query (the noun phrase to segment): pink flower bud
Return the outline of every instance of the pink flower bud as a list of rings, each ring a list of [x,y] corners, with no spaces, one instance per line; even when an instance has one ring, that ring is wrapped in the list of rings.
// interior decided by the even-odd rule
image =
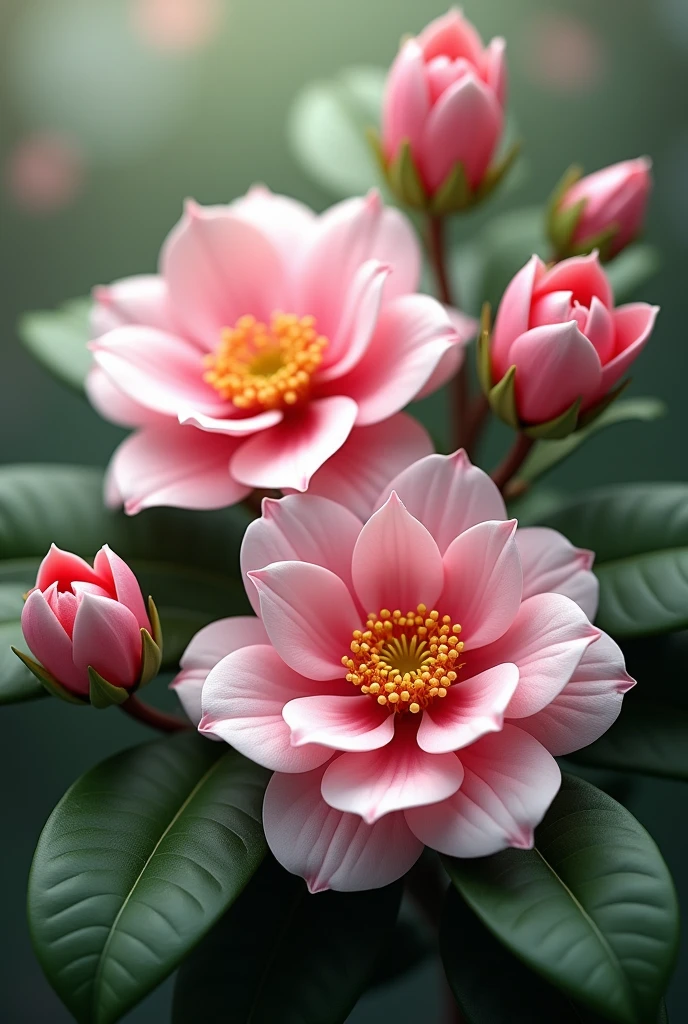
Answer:
[[[563,256],[589,252],[594,248],[599,248],[606,259],[617,254],[637,236],[642,228],[648,199],[652,184],[651,161],[647,158],[639,158],[610,166],[578,180],[567,189],[554,208],[550,224],[550,229],[557,251]]]
[[[543,424],[560,416],[580,399],[582,413],[605,398],[637,357],[651,334],[658,308],[644,303],[634,303],[615,308],[611,285],[599,261],[598,252],[568,259],[549,268],[536,256],[513,278],[504,295],[497,314],[490,349],[492,385],[498,384],[512,367],[516,367],[514,378],[516,410],[521,424]]]
[[[22,627],[25,639],[32,653],[57,683],[71,694],[88,699],[90,686],[88,669],[92,668],[109,683],[126,691],[135,688],[141,680],[143,662],[141,629],[153,632],[138,582],[128,565],[106,545],[97,553],[93,567],[78,556],[53,545],[40,565],[35,587],[27,597],[22,614]]]
[[[433,196],[459,164],[463,167],[469,188],[474,191],[483,180],[497,148],[503,129],[503,108],[506,90],[505,45],[503,39],[495,39],[485,48],[476,30],[456,8],[432,22],[418,36],[405,41],[389,73],[383,105],[382,150],[387,163],[394,161],[403,143],[408,142],[413,160],[427,195]]]

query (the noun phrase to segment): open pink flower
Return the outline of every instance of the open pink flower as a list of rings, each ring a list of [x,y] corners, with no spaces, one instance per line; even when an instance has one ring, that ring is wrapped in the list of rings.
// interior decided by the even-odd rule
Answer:
[[[94,367],[87,385],[92,403],[110,420],[137,428],[115,454],[109,474],[108,499],[132,512],[151,505],[168,504],[194,508],[220,507],[239,501],[254,488],[306,490],[313,474],[359,432],[394,417],[409,401],[440,387],[456,370],[463,355],[462,341],[448,312],[436,300],[417,294],[421,257],[413,228],[400,212],[383,206],[377,193],[341,203],[319,217],[301,204],[259,188],[231,205],[202,208],[192,203],[163,246],[159,276],[133,278],[96,291]],[[424,431],[404,425],[399,431],[417,450]]]
[[[568,753],[597,739],[617,718],[623,694],[632,684],[618,646],[590,623],[598,602],[591,552],[577,550],[557,532],[539,527],[517,531],[492,480],[459,452],[453,456],[429,455],[383,486],[375,513],[364,523],[341,503],[311,494],[264,501],[263,516],[248,528],[242,551],[242,566],[260,622],[219,624],[206,643],[198,637],[188,655],[195,695],[202,686],[200,731],[219,738],[275,772],[266,791],[263,816],[268,844],[287,870],[303,876],[312,890],[356,890],[384,885],[405,873],[426,845],[453,856],[481,856],[512,846],[525,848],[558,789],[561,775],[553,756]],[[226,656],[203,677],[224,646]]]

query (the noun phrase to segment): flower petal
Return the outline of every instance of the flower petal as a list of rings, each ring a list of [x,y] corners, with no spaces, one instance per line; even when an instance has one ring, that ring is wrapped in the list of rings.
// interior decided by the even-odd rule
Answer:
[[[86,395],[90,403],[103,418],[118,425],[126,427],[135,427],[167,422],[168,417],[143,405],[126,394],[115,385],[104,370],[94,364],[88,373],[84,383]]]
[[[376,508],[376,501],[386,481],[434,451],[432,440],[426,430],[416,419],[405,413],[398,413],[388,419],[366,427],[355,427],[344,444],[312,477],[308,490],[309,495],[322,495],[348,508],[362,520],[366,520]],[[391,491],[385,489],[384,501]]]
[[[396,493],[392,493],[385,505],[363,526],[353,552],[352,573],[355,590],[365,610],[375,613],[384,608],[399,609],[403,612],[414,610],[423,602],[429,609],[434,607],[443,585],[443,573],[442,560],[436,544],[428,530],[406,510]]]
[[[351,589],[351,562],[353,550],[361,528],[361,522],[352,512],[335,502],[310,494],[304,495],[290,495],[279,500],[263,499],[262,516],[251,523],[245,533],[241,549],[241,578],[253,570],[260,569],[274,562],[297,561],[312,563],[328,569],[336,575]],[[256,611],[260,608],[258,594],[254,586],[248,585],[249,596]]]
[[[139,583],[135,575],[131,569],[107,544],[95,555],[94,568],[102,580],[106,581],[106,589],[122,604],[130,610],[135,617],[140,628],[144,628],[151,633],[151,625],[148,615]]]
[[[88,694],[89,682],[86,673],[76,668],[72,655],[72,641],[58,620],[46,597],[40,590],[36,589],[29,594],[22,610],[21,622],[23,634],[31,653],[61,684],[71,691],[84,696]]]
[[[321,382],[333,380],[343,376],[359,363],[369,345],[375,330],[383,297],[383,290],[391,268],[375,260],[368,260],[359,268],[350,285],[337,332],[325,350],[323,366],[318,372],[317,379]]]
[[[614,322],[611,311],[603,304],[599,298],[595,295],[592,300],[583,333],[587,336],[596,350],[603,366],[609,361],[613,354],[615,343],[615,333]]]
[[[599,584],[595,575],[591,570],[594,560],[594,552],[576,548],[560,532],[544,527],[530,527],[517,530],[516,537],[523,573],[523,600],[535,595],[551,592],[565,595],[577,603],[592,622],[596,614],[599,595]]]
[[[561,414],[581,397],[585,403],[599,390],[602,372],[599,357],[590,341],[582,333],[574,320],[565,323],[535,327],[523,334],[510,346],[509,359],[517,368],[515,378],[516,401],[520,418],[531,423],[544,422]]]
[[[450,856],[459,857],[487,856],[511,846],[522,849],[532,848],[534,828],[539,824],[559,789],[561,778],[557,763],[539,742],[522,730],[507,724],[501,732],[485,736],[460,754],[465,773],[461,789],[446,801],[423,808],[414,808],[405,812],[407,822],[416,836],[433,849]]]
[[[441,801],[455,793],[463,779],[463,768],[458,758],[453,753],[430,754],[423,751],[416,742],[415,729],[401,727],[390,744],[381,749],[357,753],[347,753],[333,760],[328,766],[322,779],[322,795],[329,805],[338,810],[360,815],[369,826],[391,812]]]
[[[620,307],[614,311],[614,323],[616,330],[616,355],[603,367],[602,376],[598,397],[602,397],[617,383],[645,346],[652,332],[656,318],[659,312],[659,307],[641,303],[634,303]]]
[[[501,379],[512,364],[510,357],[510,348],[514,341],[530,327],[530,316],[532,296],[536,281],[545,273],[545,266],[538,256],[534,254],[528,262],[514,277],[505,291],[499,306],[492,334],[490,348],[494,374],[493,384]]]
[[[131,689],[138,680],[141,668],[141,637],[138,623],[133,613],[123,605],[111,599],[87,593],[82,597],[77,610],[72,639],[74,664],[77,670],[85,675],[89,666],[113,685]]]
[[[286,772],[305,772],[323,763],[331,758],[331,750],[308,744],[296,749],[291,743],[289,729],[282,716],[284,705],[295,697],[312,692],[312,683],[288,668],[270,645],[243,646],[227,655],[208,674],[202,691],[202,717],[198,728],[201,733],[218,737],[252,760],[271,770]]]
[[[440,601],[443,613],[451,615],[453,623],[460,623],[462,627],[462,638],[471,652],[493,642],[505,633],[516,617],[522,597],[522,572],[515,538],[516,520],[504,522],[483,522],[466,530],[449,545],[443,557],[445,573],[445,588]],[[515,659],[503,658],[499,662],[507,662]],[[494,659],[491,664],[499,663]]]
[[[303,255],[315,231],[318,221],[317,215],[306,205],[290,197],[274,193],[263,185],[253,185],[247,194],[231,203],[229,209],[234,215],[258,228],[263,235],[268,238],[282,258],[287,275],[293,276],[297,273]]]
[[[430,98],[424,70],[424,60],[421,48],[415,39],[409,39],[403,43],[390,69],[385,88],[382,119],[384,152],[388,160],[392,160],[403,142],[408,140],[415,155],[420,151],[425,123],[430,107]]]
[[[357,815],[343,813],[330,808],[321,795],[321,782],[324,772],[322,767],[305,774],[295,775],[275,774],[267,786],[263,808],[263,821],[268,845],[279,863],[290,872],[304,877],[312,893],[326,890],[353,891],[382,887],[401,877],[411,868],[422,852],[422,844],[411,834],[402,813],[389,814],[370,827]]]
[[[341,658],[349,652],[353,630],[361,626],[360,615],[344,582],[332,572],[320,566],[304,562],[284,561],[250,572],[249,576],[259,591],[261,615],[271,642],[284,661],[296,671],[310,678],[323,680],[342,679],[344,675]]]
[[[38,571],[35,586],[40,590],[45,590],[53,583],[57,582],[59,591],[68,590],[73,582],[78,580],[102,586],[102,580],[96,570],[87,562],[79,556],[73,553],[62,549],[53,543],[41,562]]]
[[[476,188],[480,183],[490,163],[503,129],[503,112],[493,92],[470,70],[443,93],[434,105],[426,122],[421,161],[423,176],[430,190],[435,191],[442,185],[457,163],[462,163],[470,188]]]
[[[241,441],[223,436],[215,436],[171,422],[167,425],[145,428],[127,438],[118,448],[110,464],[107,485],[109,503],[115,505],[123,503],[128,514],[134,514],[145,508],[164,505],[194,509],[214,509],[230,506],[244,499],[251,489],[233,479],[229,471],[229,461]]]
[[[352,751],[366,751],[375,750],[390,743],[394,735],[395,715],[380,707],[372,697],[365,695],[343,696],[327,695],[304,696],[289,702],[283,709],[283,717],[291,731],[291,744],[296,747],[311,743],[317,743],[335,750]]]
[[[377,508],[386,501],[392,490],[396,491],[409,512],[430,531],[442,555],[452,541],[467,529],[485,521],[506,519],[506,508],[500,491],[488,475],[478,467],[472,465],[465,451],[461,449],[450,456],[430,455],[405,469],[385,487],[377,502]]]
[[[600,263],[598,251],[594,251],[588,255],[572,257],[556,263],[544,274],[535,287],[534,299],[547,292],[556,291],[572,291],[574,301],[578,301],[583,306],[591,308],[593,296],[597,296],[608,309],[613,309],[614,301],[611,285],[607,276]]]
[[[605,633],[601,633],[598,639],[586,649],[569,682],[555,699],[534,716],[518,719],[518,726],[533,735],[555,756],[565,755],[588,745],[605,733],[616,720],[621,710],[623,695],[636,684],[626,670],[623,653],[616,643]]]
[[[502,730],[505,711],[516,689],[519,679],[518,668],[513,664],[499,664],[465,680],[460,679],[452,685],[446,697],[425,708],[418,730],[418,746],[431,754],[439,754],[464,748],[487,733]]]
[[[279,409],[267,410],[254,416],[242,417],[219,418],[215,416],[207,416],[200,412],[182,407],[178,413],[178,422],[183,426],[192,426],[208,433],[222,434],[231,437],[242,437],[268,429],[282,422],[284,415]]]
[[[340,395],[313,401],[283,420],[280,424],[247,440],[232,458],[231,470],[234,477],[246,485],[257,488],[306,490],[313,475],[345,442],[351,431],[357,415],[357,404],[349,398]]]
[[[417,38],[418,43],[422,49],[425,60],[429,61],[438,56],[446,56],[451,60],[465,58],[475,65],[479,65],[483,52],[482,41],[476,29],[463,15],[460,9],[453,7],[446,13],[434,19],[425,27]]]
[[[503,108],[506,102],[507,84],[507,70],[505,52],[507,43],[500,36],[492,39],[482,55],[481,67],[483,77],[489,87],[495,94],[499,103]]]
[[[219,342],[223,328],[233,326],[242,315],[250,314],[268,323],[273,312],[284,307],[288,297],[285,266],[280,253],[264,231],[228,206],[203,208],[190,201],[181,220],[166,240],[161,256],[161,272],[167,283],[175,314],[199,344],[208,350],[214,349]]]
[[[99,286],[93,289],[94,304],[91,315],[91,325],[94,338],[118,327],[133,324],[152,327],[175,334],[177,330],[169,300],[167,285],[160,275],[138,275],[119,280],[108,286]]]

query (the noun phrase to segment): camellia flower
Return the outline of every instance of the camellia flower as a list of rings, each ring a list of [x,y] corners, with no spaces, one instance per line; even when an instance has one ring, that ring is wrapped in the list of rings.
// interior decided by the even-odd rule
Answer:
[[[548,224],[550,236],[560,258],[576,254],[588,253],[597,247],[607,260],[616,255],[638,236],[642,228],[652,183],[650,159],[644,157],[615,164],[581,178],[578,171],[569,172],[557,191],[551,207]]]
[[[482,370],[482,382],[495,411],[515,427],[541,426],[562,419],[551,424],[559,437],[590,420],[600,403],[606,403],[616,385],[642,350],[650,336],[659,308],[645,303],[632,303],[615,308],[612,288],[595,252],[586,257],[572,257],[549,268],[536,256],[513,278],[502,299]]]
[[[502,38],[494,39],[485,49],[476,28],[456,8],[429,24],[419,36],[405,40],[390,71],[385,90],[382,120],[381,156],[390,184],[403,201],[418,206],[442,193],[442,207],[433,207],[436,213],[445,213],[469,205],[475,192],[485,184],[489,169],[498,178],[506,168],[490,168],[503,132],[506,90],[505,43]]]
[[[451,457],[431,455],[408,468],[383,488],[374,514],[365,524],[342,504],[311,494],[264,501],[263,516],[247,529],[241,562],[258,619],[227,619],[206,629],[191,643],[176,690],[206,735],[221,739],[274,772],[265,795],[263,817],[269,847],[285,868],[306,878],[310,889],[358,890],[385,885],[407,872],[426,845],[455,857],[483,856],[508,847],[530,848],[534,832],[560,786],[560,773],[553,755],[566,754],[594,741],[617,719],[623,694],[632,684],[617,644],[591,624],[599,595],[590,552],[577,550],[557,532],[544,528],[516,529],[493,482],[460,451]]]
[[[430,444],[423,429],[405,418],[391,431],[374,431],[412,400],[441,386],[459,367],[467,334],[461,337],[454,324],[466,332],[469,320],[449,313],[434,299],[416,293],[422,260],[413,228],[399,211],[385,208],[377,194],[340,203],[319,218],[302,204],[259,188],[229,206],[200,207],[192,203],[163,246],[159,276],[133,278],[96,291],[94,367],[87,384],[92,403],[110,420],[138,428],[116,452],[109,472],[108,498],[132,512],[151,505],[169,504],[192,508],[215,508],[241,501],[253,488],[303,490],[322,465],[365,428],[373,460],[376,442],[426,453]]]
[[[122,702],[135,689],[150,681],[159,669],[161,657],[161,635],[155,607],[149,598],[149,616],[137,579],[127,564],[106,545],[96,555],[93,567],[78,556],[53,545],[40,565],[35,586],[27,597],[22,613],[22,630],[27,644],[41,665],[15,651],[51,692],[66,699],[73,698],[76,702],[89,700],[98,706]]]

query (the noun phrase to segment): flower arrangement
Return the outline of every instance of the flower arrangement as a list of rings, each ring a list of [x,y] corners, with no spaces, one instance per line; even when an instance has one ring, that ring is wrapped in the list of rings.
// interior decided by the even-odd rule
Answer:
[[[86,472],[52,467],[35,491],[25,469],[14,470],[19,497],[32,492],[51,535],[7,595],[17,622],[13,659],[0,683],[2,703],[52,696],[87,715],[115,707],[162,734],[91,769],[63,796],[39,839],[29,881],[28,913],[36,954],[64,1005],[81,1024],[114,1024],[178,967],[173,1020],[340,1023],[372,984],[409,969],[437,942],[451,991],[451,1019],[472,1024],[553,1020],[653,1024],[666,1019],[663,999],[676,957],[679,911],[671,877],[652,838],[615,797],[587,780],[586,767],[672,774],[652,753],[659,712],[647,662],[677,666],[676,636],[688,623],[686,486],[615,486],[569,498],[542,490],[539,479],[601,428],[661,413],[657,400],[622,397],[631,368],[652,336],[658,308],[618,296],[616,267],[637,247],[651,185],[649,160],[630,160],[588,175],[568,171],[542,214],[550,242],[523,263],[478,321],[460,310],[451,255],[452,222],[507,185],[520,148],[505,144],[506,47],[500,38],[485,47],[475,27],[454,9],[402,44],[379,97],[380,123],[366,134],[381,187],[340,201],[321,214],[260,185],[227,205],[203,207],[191,201],[162,245],[158,271],[99,286],[78,310],[28,315],[21,326],[24,340],[45,365],[83,390],[98,414],[132,431],[113,454],[102,487]],[[441,391],[447,396],[452,443],[442,451],[408,404]],[[514,440],[492,472],[480,467],[484,431],[491,416],[510,427]],[[170,685],[182,707],[175,715],[157,708],[155,692]],[[61,323],[61,345],[45,343]],[[643,636],[657,645],[643,658]]]

